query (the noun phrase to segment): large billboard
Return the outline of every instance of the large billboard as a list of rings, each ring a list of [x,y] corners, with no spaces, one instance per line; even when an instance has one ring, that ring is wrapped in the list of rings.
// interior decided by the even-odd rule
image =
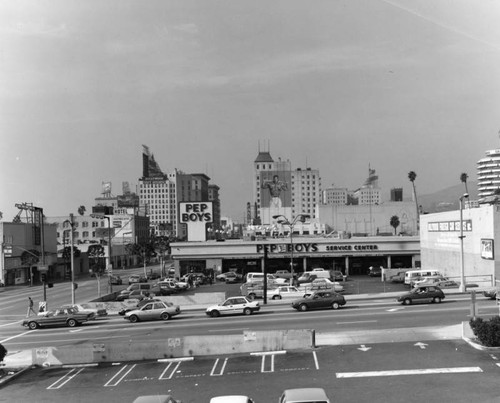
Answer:
[[[291,195],[291,171],[259,171],[260,178],[261,196],[261,208],[266,208],[279,209],[292,206]]]

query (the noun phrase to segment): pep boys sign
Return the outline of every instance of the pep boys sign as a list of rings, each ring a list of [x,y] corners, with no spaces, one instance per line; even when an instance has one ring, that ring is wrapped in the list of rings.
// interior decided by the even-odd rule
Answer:
[[[179,215],[181,223],[209,223],[213,222],[213,209],[212,202],[181,202],[179,205]]]

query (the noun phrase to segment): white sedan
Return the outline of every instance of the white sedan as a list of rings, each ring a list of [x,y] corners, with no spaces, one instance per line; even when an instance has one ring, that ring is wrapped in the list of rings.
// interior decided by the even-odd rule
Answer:
[[[333,290],[336,292],[343,292],[344,288],[339,282],[335,282],[325,278],[323,279],[316,279],[314,280],[310,283],[305,285],[304,288],[305,289],[309,292],[312,290],[323,290],[327,289],[329,290]]]
[[[209,306],[206,310],[206,314],[211,317],[218,317],[222,315],[241,314],[247,315],[251,315],[252,313],[260,310],[260,306],[258,302],[249,300],[248,298],[241,296],[237,297],[231,297],[226,299],[223,303],[215,305]]]
[[[108,314],[106,309],[105,308],[101,308],[93,307],[88,304],[66,304],[68,305],[64,305],[60,308],[71,308],[75,309],[78,313],[87,313],[91,312],[95,314],[95,316],[105,316]]]
[[[304,290],[301,290],[296,287],[292,286],[280,286],[276,288],[271,290],[268,290],[267,294],[268,298],[275,300],[276,299],[280,299],[289,297],[290,298],[302,298],[305,294]]]

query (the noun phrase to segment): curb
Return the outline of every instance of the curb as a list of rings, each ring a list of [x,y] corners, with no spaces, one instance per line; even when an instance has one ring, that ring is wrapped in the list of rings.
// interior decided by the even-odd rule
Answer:
[[[33,366],[29,366],[20,369],[13,373],[0,378],[0,389],[11,381],[29,370],[33,368]],[[12,371],[13,370],[9,371],[12,372]]]
[[[468,336],[472,334],[473,334],[469,324],[469,322],[462,322],[462,339],[472,347],[478,350],[483,351],[496,352],[500,352],[500,347],[490,347],[484,346],[476,341],[477,340],[470,337]]]

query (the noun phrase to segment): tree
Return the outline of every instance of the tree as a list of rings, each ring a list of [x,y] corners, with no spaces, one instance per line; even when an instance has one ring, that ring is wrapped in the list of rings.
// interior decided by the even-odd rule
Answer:
[[[417,176],[417,175],[414,171],[410,171],[408,174],[408,177],[412,184],[413,189],[413,193],[416,207],[417,230],[418,232],[419,228],[419,211],[417,197],[416,193],[415,180]]]
[[[93,244],[88,247],[87,253],[89,257],[92,261],[91,269],[91,273],[94,273],[96,277],[98,286],[98,296],[100,297],[101,293],[100,288],[100,277],[104,272],[105,266],[103,261],[104,251],[104,247],[100,244]]]
[[[160,256],[160,260],[161,274],[163,276],[165,276],[164,269],[165,260],[165,256],[170,253],[170,247],[169,238],[165,236],[155,236],[153,239],[153,245],[155,253]]]
[[[78,208],[78,212],[82,217],[85,214],[86,210],[86,208],[82,205]]]
[[[469,194],[468,193],[467,181],[468,177],[467,173],[463,172],[465,173],[461,173],[460,178],[461,182],[463,182],[465,187],[465,193]]]
[[[71,258],[71,246],[65,246],[62,252],[62,258],[66,265],[66,273],[70,273],[71,276],[71,272],[70,266]],[[75,246],[73,246],[73,258],[77,258],[81,256],[81,251]]]
[[[390,220],[390,224],[394,229],[394,235],[396,235],[396,231],[398,226],[400,225],[400,221],[398,216],[394,215],[395,216],[392,216]]]

